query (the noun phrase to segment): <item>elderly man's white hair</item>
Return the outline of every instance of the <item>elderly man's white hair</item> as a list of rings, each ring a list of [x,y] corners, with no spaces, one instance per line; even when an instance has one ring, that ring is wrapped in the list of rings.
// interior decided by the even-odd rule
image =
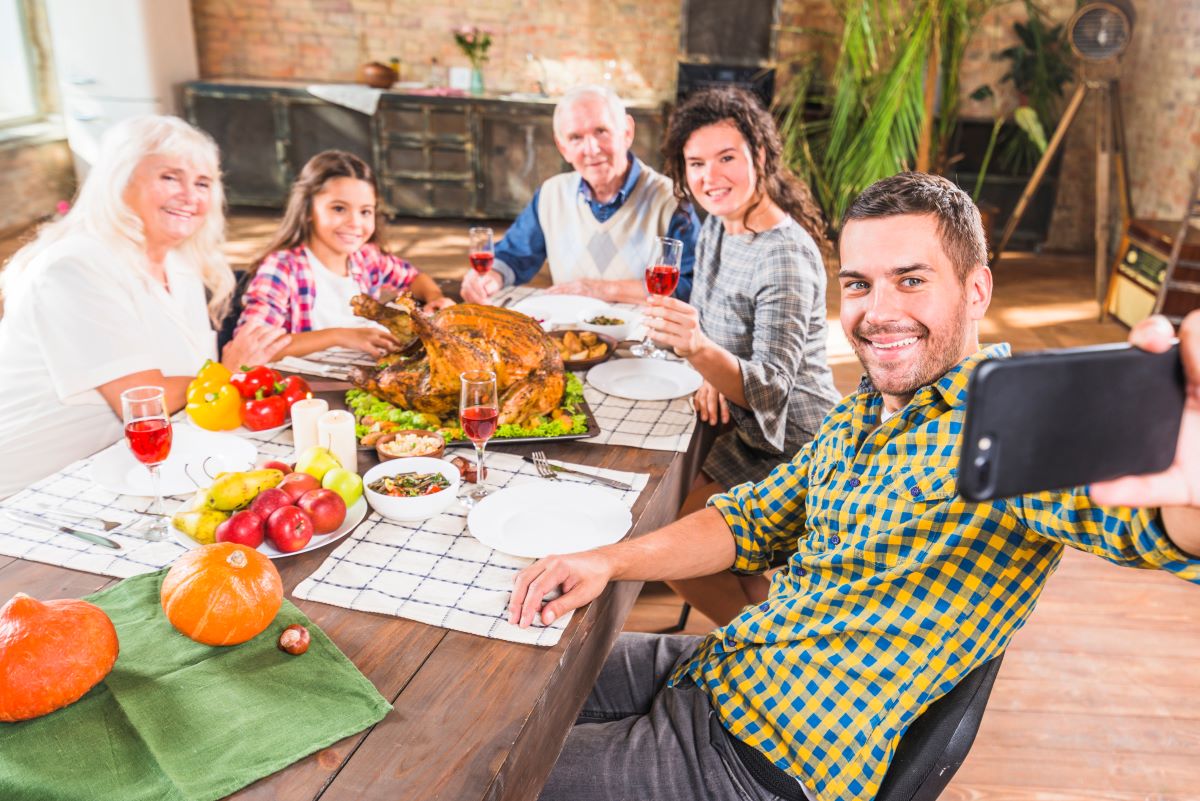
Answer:
[[[553,117],[553,127],[556,135],[560,134],[563,118],[568,111],[581,101],[592,98],[598,98],[604,101],[607,106],[614,125],[614,133],[624,133],[626,126],[626,108],[619,96],[610,88],[603,86],[591,84],[576,86],[568,90],[556,106]]]

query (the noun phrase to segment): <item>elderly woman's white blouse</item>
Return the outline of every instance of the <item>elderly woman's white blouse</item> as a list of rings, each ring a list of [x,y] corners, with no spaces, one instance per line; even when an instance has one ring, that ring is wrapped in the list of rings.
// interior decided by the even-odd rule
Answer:
[[[170,290],[140,276],[135,266],[122,263],[101,241],[75,235],[51,246],[27,266],[18,290],[6,303],[0,326],[0,497],[6,496],[123,437],[122,422],[96,389],[101,384],[144,370],[159,370],[166,376],[193,375],[208,358],[216,358],[216,337],[207,315],[205,292],[201,279],[176,258],[168,255],[166,268]]]

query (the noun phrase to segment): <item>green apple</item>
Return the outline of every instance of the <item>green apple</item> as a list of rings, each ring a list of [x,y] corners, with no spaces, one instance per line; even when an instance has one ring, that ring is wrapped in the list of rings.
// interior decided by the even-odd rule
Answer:
[[[340,467],[335,467],[326,472],[322,480],[322,488],[330,489],[337,493],[343,500],[349,509],[363,494],[363,481],[359,475],[347,469]]]
[[[310,474],[319,481],[323,479],[326,473],[332,469],[341,467],[340,462],[328,449],[320,446],[311,446],[302,453],[296,462],[296,471]]]

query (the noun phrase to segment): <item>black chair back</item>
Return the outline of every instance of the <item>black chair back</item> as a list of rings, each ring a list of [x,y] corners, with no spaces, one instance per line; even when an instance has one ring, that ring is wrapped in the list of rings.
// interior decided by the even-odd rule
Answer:
[[[875,801],[934,801],[940,795],[966,757],[977,733],[991,689],[1003,658],[1003,653],[973,670],[948,693],[930,706],[909,728],[902,738]]]

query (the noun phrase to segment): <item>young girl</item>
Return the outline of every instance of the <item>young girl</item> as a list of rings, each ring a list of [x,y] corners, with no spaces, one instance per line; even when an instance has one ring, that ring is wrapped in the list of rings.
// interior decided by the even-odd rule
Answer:
[[[279,355],[301,356],[333,347],[357,349],[376,357],[400,345],[387,330],[352,313],[349,301],[361,292],[381,300],[407,289],[432,312],[454,303],[443,296],[433,279],[384,249],[379,231],[375,179],[369,166],[358,157],[342,151],[324,151],[309,160],[293,186],[282,224],[257,265],[244,298],[244,308],[238,323],[239,330],[249,323],[263,323],[291,334],[291,342]]]
[[[697,93],[676,109],[669,122],[664,149],[666,173],[675,183],[677,197],[696,203],[710,214],[699,234],[691,303],[651,296],[645,320],[654,339],[684,357],[705,378],[693,401],[702,422],[732,424],[732,429],[718,436],[681,511],[681,516],[702,507],[711,495],[746,481],[760,481],[777,465],[790,459],[813,437],[826,413],[839,399],[826,358],[826,276],[818,243],[824,240],[824,220],[809,191],[781,162],[781,143],[772,118],[749,93],[738,89],[714,89]],[[720,624],[730,621],[744,605],[764,600],[767,584],[761,577],[726,574],[670,583],[687,601]]]

